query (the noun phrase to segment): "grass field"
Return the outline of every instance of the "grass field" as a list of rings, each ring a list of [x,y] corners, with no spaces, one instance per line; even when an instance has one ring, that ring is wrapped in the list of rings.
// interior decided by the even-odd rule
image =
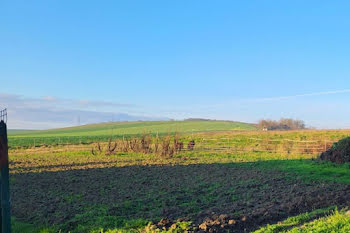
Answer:
[[[318,153],[309,149],[320,143],[323,148],[325,140],[336,140],[349,135],[349,131],[241,132],[218,131],[195,133],[182,134],[183,141],[194,139],[198,142],[194,151],[183,151],[170,157],[165,157],[155,153],[118,152],[112,155],[100,154],[94,156],[91,152],[92,144],[46,146],[42,147],[10,149],[10,154],[12,207],[14,232],[69,232],[186,232],[190,231],[219,232],[308,232],[309,228],[316,232],[348,232],[350,218],[346,209],[350,203],[350,173],[349,164],[337,165],[316,160]],[[308,142],[308,150],[299,150],[300,143],[295,142],[291,148],[290,141],[301,141]]]
[[[35,131],[31,130],[28,131],[24,130],[13,131],[9,136],[33,137],[34,136],[46,137],[57,136],[92,136],[109,135],[112,133],[118,135],[130,135],[146,133],[164,133],[173,132],[186,133],[195,132],[218,131],[241,130],[251,130],[256,129],[254,125],[246,123],[225,121],[156,121],[158,122],[150,121],[142,121],[138,122],[117,122],[96,124],[65,128],[48,130],[39,130]]]
[[[249,130],[255,130],[256,126],[252,124],[238,122],[222,121],[168,121],[146,122],[118,122],[97,124],[66,128],[49,130],[40,130],[36,131],[30,130],[9,130],[10,143],[10,147],[24,147],[44,145],[67,144],[89,143],[99,141],[107,141],[110,137],[115,138],[138,136],[145,133],[164,135],[174,133],[176,132],[184,134],[188,134],[200,132],[228,131]]]

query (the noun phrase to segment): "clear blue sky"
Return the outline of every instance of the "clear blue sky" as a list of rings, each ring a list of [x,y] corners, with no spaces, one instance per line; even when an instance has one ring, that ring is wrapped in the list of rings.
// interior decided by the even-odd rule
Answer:
[[[255,122],[262,118],[292,117],[305,120],[308,125],[325,128],[350,127],[350,29],[350,1],[207,1],[203,0],[149,1],[20,1],[12,0],[0,2],[0,105],[14,109],[12,127],[24,128],[26,119],[19,115],[27,111],[38,112],[37,121],[32,127],[44,128],[74,124],[74,120],[60,124],[45,122],[45,111],[81,111],[126,113],[139,116],[176,118],[201,117]]]

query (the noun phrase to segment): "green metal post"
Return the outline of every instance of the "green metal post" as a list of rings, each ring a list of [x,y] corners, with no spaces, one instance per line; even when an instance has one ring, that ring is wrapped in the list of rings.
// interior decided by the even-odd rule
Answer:
[[[3,120],[1,121],[0,122],[0,139],[2,146],[2,153],[1,151],[2,156],[5,156],[5,158],[0,158],[1,166],[1,186],[0,184],[1,190],[0,189],[1,194],[1,229],[1,233],[11,233],[11,226],[10,203],[9,180],[9,172],[8,153],[8,149],[7,128],[6,124]]]

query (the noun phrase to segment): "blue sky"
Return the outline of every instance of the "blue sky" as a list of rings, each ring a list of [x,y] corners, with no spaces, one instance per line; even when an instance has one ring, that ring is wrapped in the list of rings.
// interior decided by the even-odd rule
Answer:
[[[203,0],[153,1],[19,1],[13,0],[0,3],[0,105],[10,109],[9,128],[46,128],[76,125],[77,111],[96,113],[95,121],[104,120],[113,113],[124,113],[135,116],[178,119],[197,117],[255,122],[263,118],[291,117],[304,120],[308,125],[320,128],[350,128],[349,106],[350,94],[350,29],[350,3],[346,1],[207,1]],[[68,119],[50,118],[55,112],[70,112]],[[34,115],[31,119],[25,119],[26,112]],[[82,123],[91,123],[82,116]]]

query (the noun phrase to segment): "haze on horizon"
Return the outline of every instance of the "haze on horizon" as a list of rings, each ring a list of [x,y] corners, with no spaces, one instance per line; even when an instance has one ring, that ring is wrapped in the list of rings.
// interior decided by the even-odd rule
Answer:
[[[280,1],[184,1],[106,1],[102,2],[84,1],[14,1],[1,2],[0,28],[0,108],[9,108],[9,128],[28,129],[43,129],[77,125],[79,117],[82,124],[116,120],[157,120],[197,118],[254,122],[264,118],[278,119],[284,117],[304,120],[307,125],[319,128],[350,128],[349,106],[350,86],[349,47],[350,3],[346,1]]]

